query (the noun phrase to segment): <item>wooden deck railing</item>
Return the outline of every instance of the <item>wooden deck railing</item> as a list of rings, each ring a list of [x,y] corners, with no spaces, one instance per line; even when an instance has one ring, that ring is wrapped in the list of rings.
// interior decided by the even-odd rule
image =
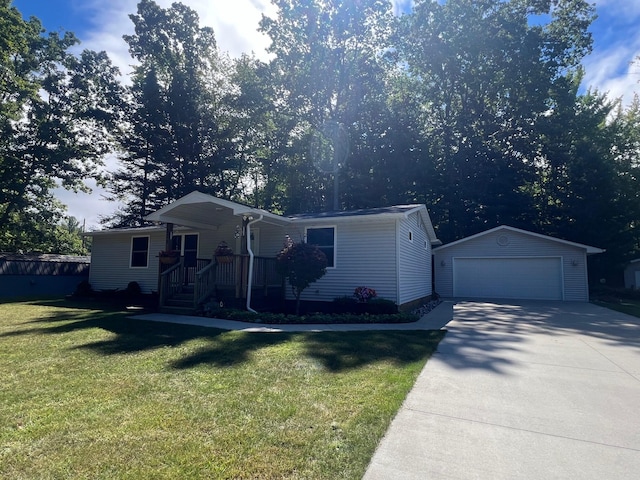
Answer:
[[[194,297],[194,308],[213,294],[217,288],[222,288],[235,291],[235,298],[245,298],[248,285],[248,269],[250,257],[246,255],[234,255],[225,261],[206,259],[198,259],[196,267],[184,267],[184,259],[162,272],[160,276],[160,305],[164,306],[167,300],[176,294],[181,293],[184,285],[193,285]],[[263,257],[254,257],[252,289],[264,289],[266,295],[269,287],[278,287],[282,285],[282,277],[277,273],[275,258]]]
[[[159,300],[161,307],[165,305],[167,299],[170,298],[180,292],[184,281],[183,271],[184,273],[182,258],[180,261],[163,271],[160,275]]]
[[[212,260],[202,268],[195,273],[194,284],[194,308],[209,297],[215,289],[215,282],[216,264]]]

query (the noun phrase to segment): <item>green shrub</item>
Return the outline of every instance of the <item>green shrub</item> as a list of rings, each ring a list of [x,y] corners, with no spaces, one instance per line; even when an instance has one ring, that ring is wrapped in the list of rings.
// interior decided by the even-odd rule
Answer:
[[[87,297],[91,296],[95,293],[91,285],[87,280],[82,280],[77,286],[75,291],[73,295],[77,297]]]
[[[136,296],[141,294],[142,292],[141,288],[138,282],[134,281],[130,281],[125,289],[125,293],[130,296]]]
[[[364,324],[387,323],[410,323],[418,320],[418,316],[413,314],[405,313],[381,314],[368,314],[344,313],[338,314],[320,313],[316,313],[305,315],[290,315],[279,313],[260,313],[256,314],[248,311],[226,308],[220,308],[217,303],[211,302],[203,307],[201,314],[206,317],[223,319],[255,323],[276,324]],[[383,308],[390,308],[387,300]],[[363,306],[368,304],[357,304]]]
[[[296,314],[300,313],[300,298],[303,291],[311,284],[325,275],[327,266],[327,259],[324,253],[317,246],[305,243],[293,243],[287,236],[287,242],[284,248],[280,251],[276,257],[276,269],[283,277],[287,278],[296,300]]]
[[[373,298],[366,303],[366,309],[369,314],[379,315],[380,314],[398,314],[398,308],[396,303],[390,300],[382,298]]]
[[[335,313],[356,313],[357,305],[358,304],[357,300],[353,297],[343,296],[345,297],[338,297],[333,300],[332,308]]]

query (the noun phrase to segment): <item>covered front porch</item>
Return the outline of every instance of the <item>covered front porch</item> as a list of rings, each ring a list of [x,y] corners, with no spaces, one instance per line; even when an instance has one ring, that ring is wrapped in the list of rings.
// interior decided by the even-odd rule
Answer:
[[[281,301],[283,297],[283,278],[276,273],[275,257],[282,245],[289,219],[261,210],[214,197],[198,192],[194,192],[146,217],[147,220],[166,224],[165,249],[159,256],[159,277],[158,281],[159,305],[161,309],[181,308],[194,310],[202,303],[209,300],[253,310],[252,302],[258,302],[262,305]],[[223,243],[233,250],[222,253],[220,247]],[[184,228],[190,229],[185,234]]]

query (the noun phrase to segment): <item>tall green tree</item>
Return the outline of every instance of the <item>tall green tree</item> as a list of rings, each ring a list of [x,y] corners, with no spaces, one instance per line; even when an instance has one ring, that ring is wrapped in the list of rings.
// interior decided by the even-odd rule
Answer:
[[[635,257],[639,250],[640,232],[637,227],[640,219],[640,196],[638,192],[639,156],[638,118],[637,101],[626,110],[597,91],[589,91],[563,106],[559,106],[546,118],[542,154],[537,163],[538,175],[533,191],[539,211],[538,230],[563,238],[606,248],[607,252],[592,259],[592,276],[618,282],[625,262]]]
[[[0,6],[0,116],[0,250],[42,250],[48,243],[38,243],[44,229],[54,230],[63,216],[63,207],[53,199],[52,189],[60,185],[71,190],[88,190],[82,180],[99,177],[98,169],[105,154],[113,148],[112,133],[118,125],[120,88],[117,69],[110,62],[106,54],[85,50],[78,57],[69,51],[78,41],[72,33],[46,33],[38,19],[23,20],[18,10],[7,0],[1,0]]]
[[[420,100],[419,126],[423,140],[415,149],[422,157],[423,175],[418,176],[425,201],[434,207],[441,239],[452,240],[504,222],[519,226],[528,225],[534,212],[532,200],[521,187],[534,179],[540,141],[536,126],[554,106],[553,92],[566,84],[566,78],[578,70],[581,59],[591,50],[591,36],[587,29],[593,18],[593,7],[581,0],[542,1],[538,0],[449,0],[444,2],[416,1],[413,13],[404,17],[397,38],[401,58],[415,86],[415,94]]]
[[[165,10],[152,0],[143,0],[138,3],[137,13],[130,15],[136,33],[124,36],[132,57],[137,62],[129,95],[132,105],[129,111],[128,126],[122,142],[125,153],[121,158],[121,167],[111,179],[110,187],[114,197],[126,206],[111,220],[112,224],[139,225],[146,214],[196,189],[228,198],[237,194],[239,168],[233,154],[232,133],[229,129],[228,109],[224,102],[230,89],[228,73],[231,61],[218,53],[213,29],[200,26],[197,12],[181,3],[174,3]]]
[[[326,121],[337,122],[348,130],[351,149],[340,173],[341,189],[339,207],[366,206],[374,201],[375,193],[370,190],[371,176],[380,157],[387,127],[385,68],[383,55],[388,48],[392,11],[390,2],[375,0],[355,0],[294,2],[289,0],[274,0],[274,4],[278,9],[275,18],[263,18],[260,29],[272,39],[269,51],[274,56],[270,66],[275,90],[275,107],[280,112],[278,129],[287,134],[288,140],[275,155],[282,160],[279,167],[286,171],[285,189],[288,202],[284,209],[314,211],[331,208],[333,195],[333,180],[329,174],[321,172],[316,168],[309,147],[312,136]]]

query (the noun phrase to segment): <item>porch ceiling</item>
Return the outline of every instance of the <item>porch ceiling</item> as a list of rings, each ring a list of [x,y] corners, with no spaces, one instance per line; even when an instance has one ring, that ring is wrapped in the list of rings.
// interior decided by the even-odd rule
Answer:
[[[197,203],[178,205],[159,215],[158,221],[202,229],[210,229],[215,230],[225,223],[227,224],[237,220],[232,210],[228,208],[217,206],[210,203],[203,202]]]
[[[262,216],[262,221],[279,225],[287,224],[291,220],[266,211],[239,204],[198,192],[193,192],[147,216],[146,220],[165,223],[172,223],[189,227],[204,229],[217,229],[222,225],[240,221],[240,217],[250,217],[255,219]]]

